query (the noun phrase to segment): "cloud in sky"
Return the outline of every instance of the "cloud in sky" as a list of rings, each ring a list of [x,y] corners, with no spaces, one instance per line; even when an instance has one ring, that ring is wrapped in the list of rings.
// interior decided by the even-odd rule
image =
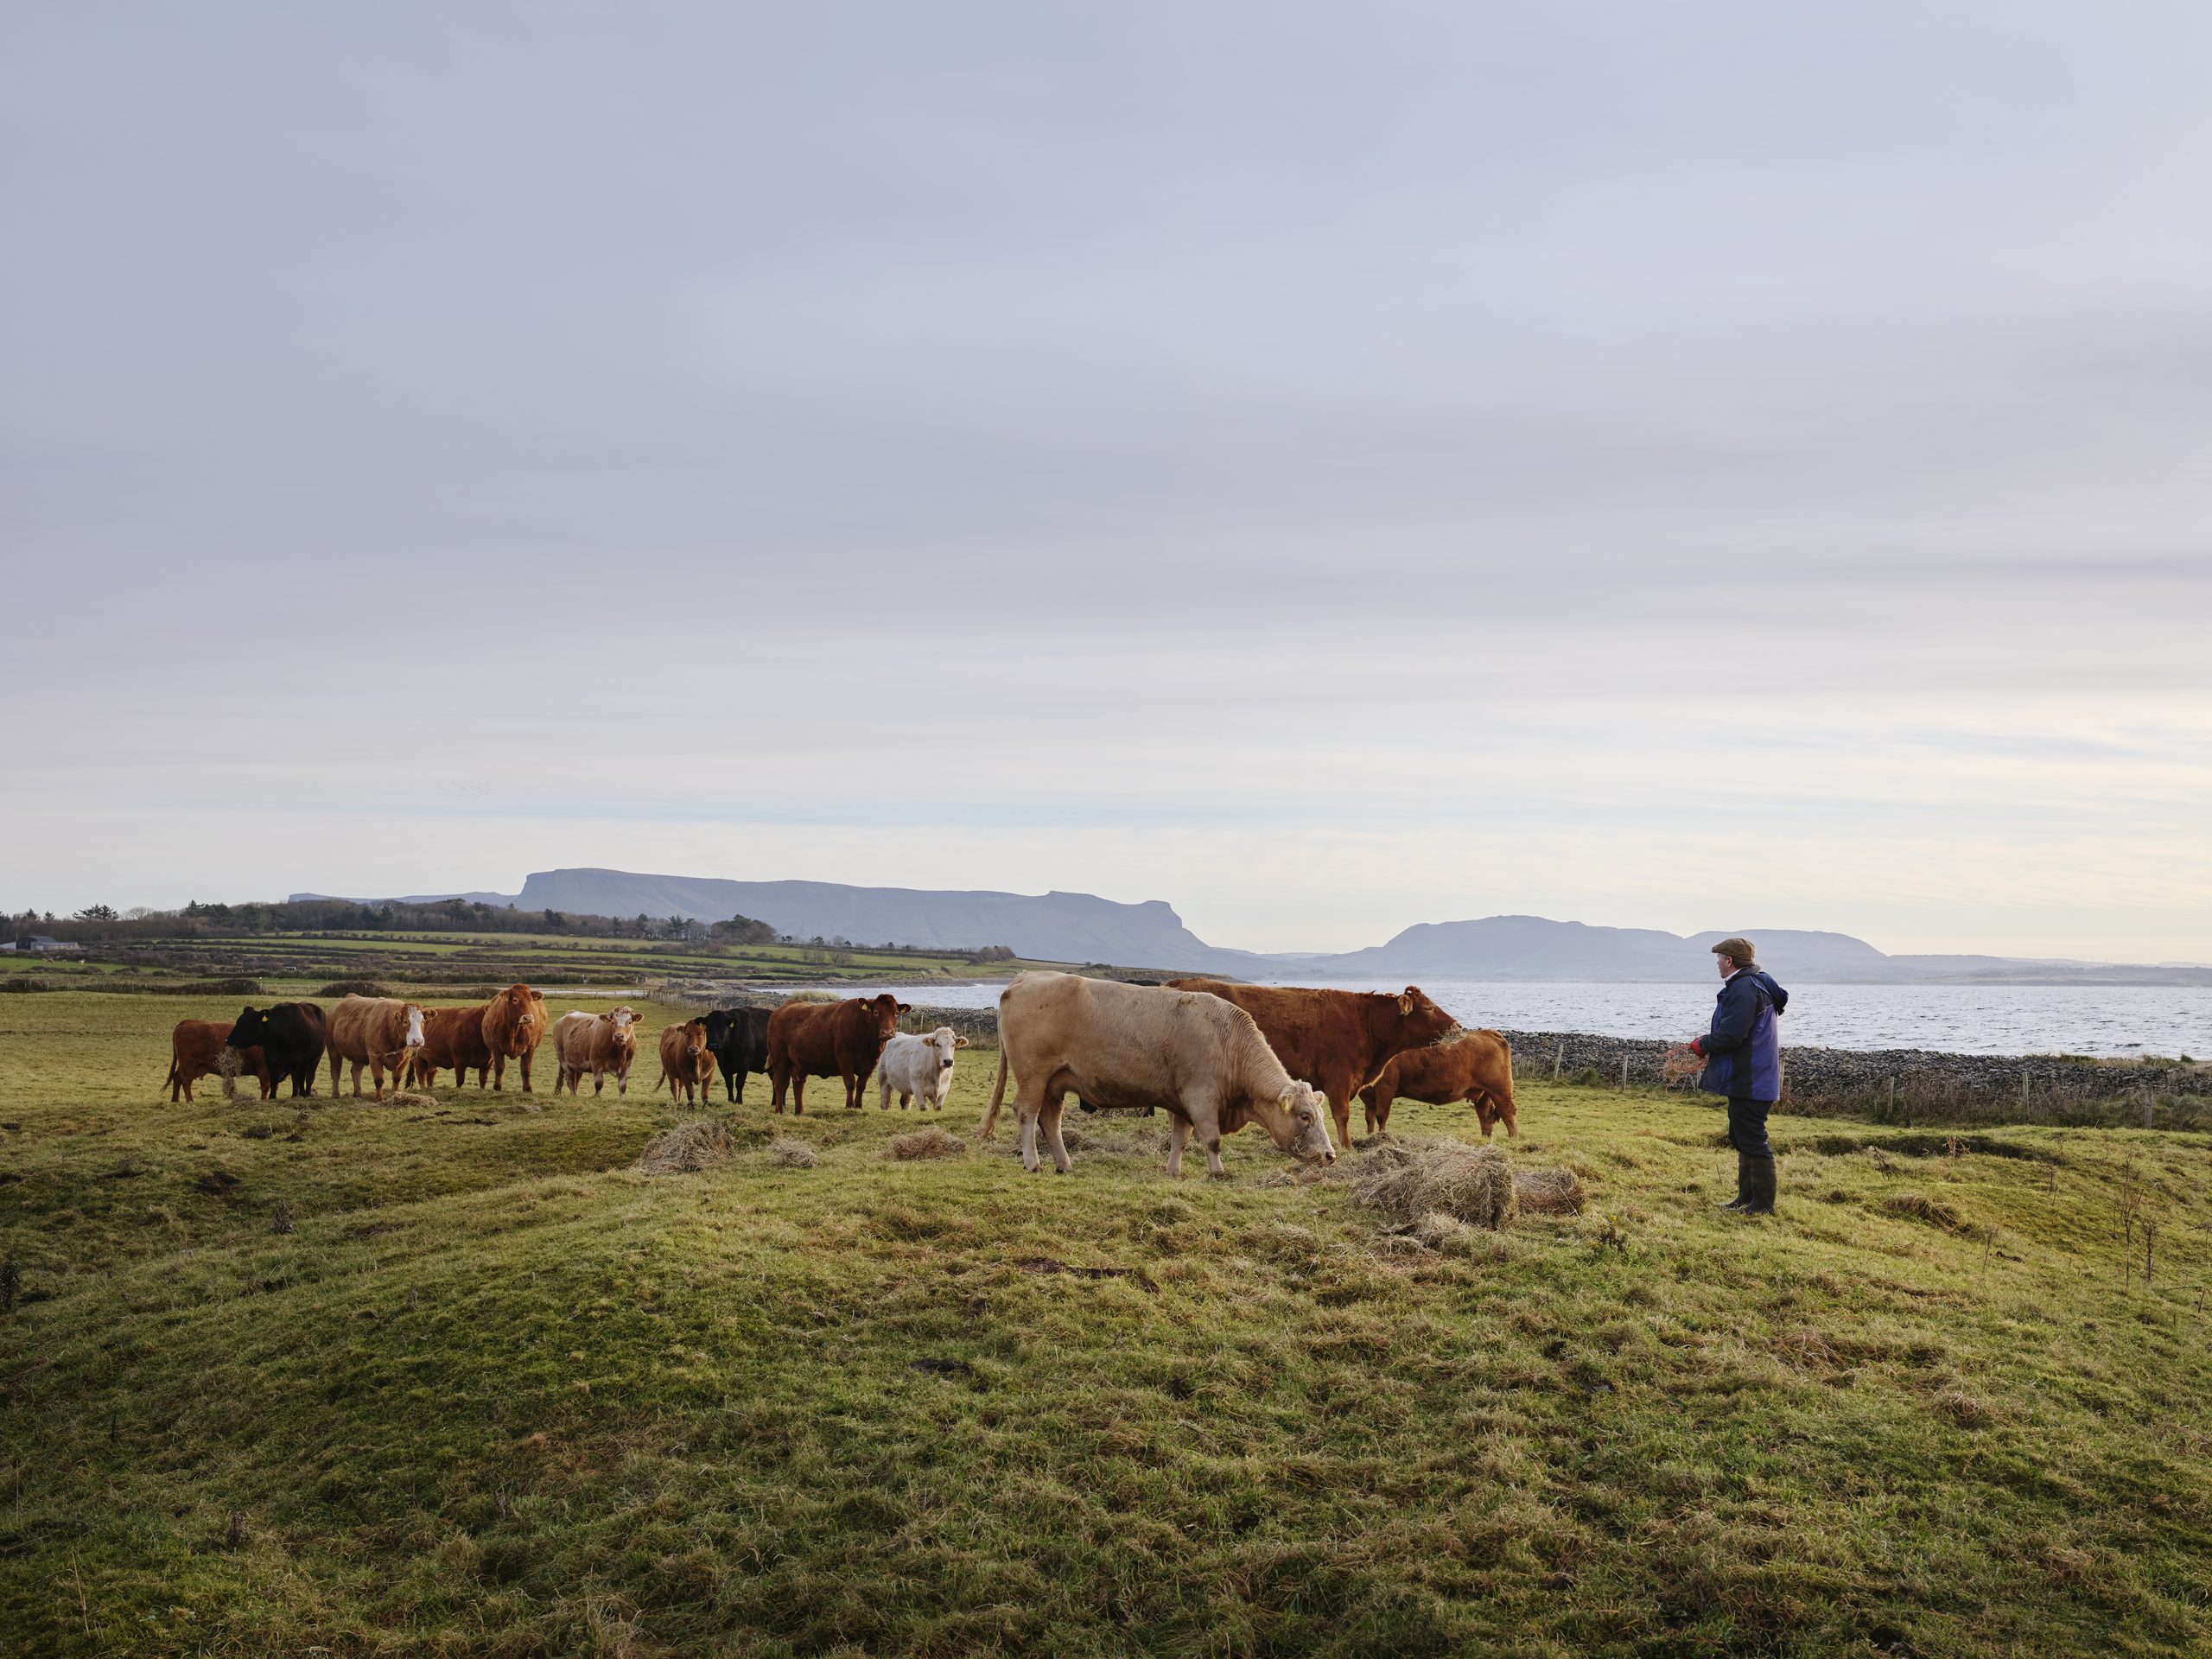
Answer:
[[[1716,5],[1332,8],[541,8],[16,10],[0,33],[0,200],[17,254],[0,265],[0,543],[16,626],[1,692],[15,755],[0,906],[498,886],[555,863],[1172,898],[1204,937],[1262,949],[1357,946],[1413,921],[1511,910],[1665,927],[1826,925],[1909,947],[2212,958],[2212,226],[2200,207],[2212,117],[2200,93],[2212,16],[2188,7]]]

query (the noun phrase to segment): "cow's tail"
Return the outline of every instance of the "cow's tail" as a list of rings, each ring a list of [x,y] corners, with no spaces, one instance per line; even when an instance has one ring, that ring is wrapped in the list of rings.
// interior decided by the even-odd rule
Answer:
[[[1008,1073],[1007,1054],[1001,1033],[999,1059],[994,1089],[988,1109],[979,1132],[979,1139],[987,1141],[994,1138],[995,1122],[1001,1107]]]
[[[173,1089],[179,1086],[179,1062],[173,1053],[172,1061],[162,1084],[162,1087]]]

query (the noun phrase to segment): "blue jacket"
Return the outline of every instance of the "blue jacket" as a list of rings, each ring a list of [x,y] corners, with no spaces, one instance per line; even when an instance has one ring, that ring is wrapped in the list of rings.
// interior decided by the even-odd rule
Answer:
[[[1763,970],[1751,967],[1732,975],[1719,992],[1710,1032],[1700,1043],[1707,1061],[1699,1083],[1703,1091],[1769,1103],[1779,1099],[1781,1075],[1777,1016],[1786,1007],[1789,994]]]

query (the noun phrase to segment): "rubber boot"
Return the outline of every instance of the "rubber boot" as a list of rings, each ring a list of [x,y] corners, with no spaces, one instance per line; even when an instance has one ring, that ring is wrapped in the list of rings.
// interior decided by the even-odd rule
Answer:
[[[1739,1153],[1738,1156],[1738,1179],[1736,1193],[1732,1200],[1721,1204],[1717,1207],[1725,1211],[1742,1211],[1749,1201],[1751,1159]]]
[[[1774,1213],[1777,1189],[1775,1159],[1770,1155],[1745,1160],[1748,1166],[1747,1198],[1741,1212],[1747,1215],[1770,1215]]]

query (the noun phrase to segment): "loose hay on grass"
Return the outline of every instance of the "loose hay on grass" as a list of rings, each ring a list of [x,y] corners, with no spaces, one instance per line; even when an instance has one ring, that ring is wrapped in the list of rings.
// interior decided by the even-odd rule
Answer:
[[[1513,1178],[1518,1212],[1525,1214],[1580,1215],[1586,1206],[1586,1194],[1581,1179],[1573,1170],[1563,1168],[1516,1171]]]
[[[1435,1212],[1475,1226],[1498,1230],[1513,1217],[1517,1206],[1514,1173],[1503,1150],[1493,1146],[1471,1146],[1454,1141],[1417,1141],[1408,1140],[1375,1147],[1344,1173],[1359,1202],[1407,1226],[1419,1224]]]
[[[813,1145],[806,1141],[780,1136],[770,1143],[766,1150],[769,1157],[777,1163],[791,1167],[812,1168],[817,1161],[817,1150]]]
[[[965,1141],[938,1127],[932,1126],[917,1131],[892,1136],[886,1156],[899,1160],[931,1160],[963,1155],[967,1148]]]
[[[663,1175],[698,1171],[724,1163],[736,1148],[726,1127],[711,1120],[700,1120],[664,1131],[651,1141],[633,1167],[648,1175]]]

